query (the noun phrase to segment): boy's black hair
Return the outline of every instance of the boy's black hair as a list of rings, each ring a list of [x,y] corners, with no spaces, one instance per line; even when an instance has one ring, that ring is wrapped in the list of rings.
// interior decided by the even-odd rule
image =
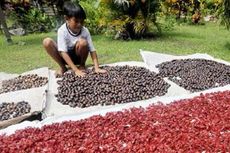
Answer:
[[[68,1],[64,3],[63,10],[64,15],[65,15],[70,18],[73,17],[74,17],[78,19],[86,19],[86,15],[84,10],[79,4],[75,4],[72,2]]]

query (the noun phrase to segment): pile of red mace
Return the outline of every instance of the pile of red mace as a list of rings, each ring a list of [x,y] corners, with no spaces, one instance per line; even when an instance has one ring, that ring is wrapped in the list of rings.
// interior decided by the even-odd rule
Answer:
[[[18,131],[14,134],[9,136],[0,136],[0,149],[2,153],[9,152],[15,153],[16,152],[69,152],[125,152],[199,152],[230,152],[230,91],[225,91],[201,95],[192,99],[175,101],[168,105],[164,105],[160,103],[156,105],[152,105],[147,108],[134,108],[118,112],[109,113],[104,116],[95,116],[79,121],[71,121],[44,126],[40,129],[36,128],[31,128],[24,130]]]

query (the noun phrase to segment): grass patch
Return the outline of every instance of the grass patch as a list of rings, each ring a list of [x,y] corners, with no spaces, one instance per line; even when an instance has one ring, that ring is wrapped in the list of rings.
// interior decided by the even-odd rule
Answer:
[[[148,50],[156,52],[165,53],[176,55],[183,55],[197,53],[206,53],[213,56],[230,62],[230,39],[229,34],[230,32],[219,26],[215,24],[207,24],[203,26],[182,26],[184,25],[175,27],[175,30],[163,33],[162,36],[150,40],[130,41],[126,41],[112,40],[111,38],[104,36],[93,36],[93,41],[98,53],[100,63],[102,64],[123,61],[140,61],[142,60],[139,53],[139,49]],[[36,68],[47,66],[56,70],[57,66],[45,52],[42,46],[42,40],[46,37],[50,37],[55,38],[57,34],[53,33],[47,33],[45,34],[34,34],[20,37],[16,36],[13,37],[14,45],[7,45],[5,42],[4,37],[0,37],[0,71],[8,72],[13,73],[19,73],[30,70]],[[91,59],[88,59],[87,64],[92,64]],[[25,45],[20,45],[20,42],[25,42]]]

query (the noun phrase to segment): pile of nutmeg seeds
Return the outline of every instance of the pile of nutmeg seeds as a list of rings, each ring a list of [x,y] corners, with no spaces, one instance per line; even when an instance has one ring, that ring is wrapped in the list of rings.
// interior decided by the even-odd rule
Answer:
[[[203,59],[183,59],[179,60],[174,60],[169,62],[165,62],[158,65],[157,64],[157,68],[159,68],[159,75],[163,77],[167,77],[172,81],[179,85],[180,86],[192,92],[195,92],[204,90],[216,87],[224,86],[230,84],[230,66],[224,64],[209,60]]]
[[[21,75],[15,78],[8,80],[4,80],[2,83],[2,87],[0,89],[0,94],[9,92],[14,91],[20,90],[33,88],[40,87],[41,87],[48,83],[48,78],[46,77],[41,77],[36,74],[30,74],[26,75]]]
[[[58,89],[58,93],[56,96],[59,103],[73,107],[78,107],[82,108],[97,105],[110,105],[118,103],[124,103],[148,99],[157,96],[162,96],[166,94],[168,89],[171,86],[165,82],[162,77],[155,73],[148,70],[148,69],[140,67],[123,66],[119,66],[111,67],[105,66],[107,67],[102,67],[108,72],[105,74],[95,74],[93,70],[86,70],[87,75],[83,78],[75,76],[73,72],[65,73],[61,80],[58,81],[59,86]]]
[[[0,121],[8,120],[13,118],[18,117],[30,112],[31,108],[30,104],[28,102],[22,101],[17,103],[11,102],[13,103],[8,103],[4,102],[0,104]]]

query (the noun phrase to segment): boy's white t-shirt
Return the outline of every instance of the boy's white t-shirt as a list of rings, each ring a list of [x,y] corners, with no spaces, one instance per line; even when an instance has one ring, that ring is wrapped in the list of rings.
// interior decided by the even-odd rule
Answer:
[[[76,44],[79,40],[80,38],[84,38],[87,41],[89,50],[91,52],[95,51],[95,50],[91,37],[89,30],[85,27],[83,26],[79,34],[75,34],[68,28],[67,23],[65,23],[58,29],[57,40],[58,51],[67,52],[70,50],[73,50]]]

